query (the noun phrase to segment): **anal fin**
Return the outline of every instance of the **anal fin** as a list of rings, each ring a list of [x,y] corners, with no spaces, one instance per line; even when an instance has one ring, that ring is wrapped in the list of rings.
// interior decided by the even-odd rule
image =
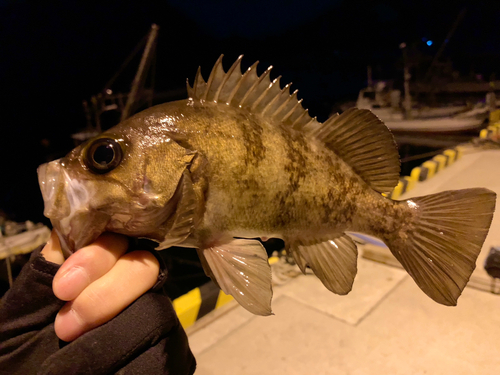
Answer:
[[[218,245],[202,250],[202,256],[210,268],[208,275],[216,279],[215,281],[226,294],[231,295],[247,310],[257,315],[272,315],[271,304],[272,294],[271,269],[267,260],[267,254],[261,243],[255,240],[235,239],[230,242],[222,245]]]
[[[299,241],[295,243],[291,246],[291,251],[294,258],[300,269],[305,273],[305,267],[309,266],[317,277],[321,280],[325,287],[334,293],[344,295],[350,292],[357,272],[357,247],[349,236],[344,235],[332,240],[311,244],[305,244]]]

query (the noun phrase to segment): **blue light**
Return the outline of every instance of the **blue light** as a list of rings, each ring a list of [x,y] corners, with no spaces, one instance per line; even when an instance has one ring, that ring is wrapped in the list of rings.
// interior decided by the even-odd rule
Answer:
[[[430,40],[429,40],[425,43],[429,46],[430,46],[434,43]]]

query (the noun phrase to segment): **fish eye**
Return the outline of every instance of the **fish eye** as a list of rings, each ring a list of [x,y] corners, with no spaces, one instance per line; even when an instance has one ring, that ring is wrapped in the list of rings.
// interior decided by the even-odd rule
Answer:
[[[123,155],[120,144],[116,140],[109,138],[99,138],[93,142],[86,148],[86,152],[84,154],[84,164],[93,172],[99,174],[107,173],[117,167],[121,162]]]

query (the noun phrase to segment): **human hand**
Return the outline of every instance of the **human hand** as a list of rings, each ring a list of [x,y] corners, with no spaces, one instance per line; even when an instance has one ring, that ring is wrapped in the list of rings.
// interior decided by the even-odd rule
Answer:
[[[57,264],[62,264],[55,276],[53,282],[53,292],[60,299],[68,302],[59,312],[55,320],[54,328],[57,336],[64,341],[73,341],[84,333],[105,323],[113,318],[138,298],[154,286],[159,274],[159,262],[149,251],[134,251],[126,254],[128,242],[125,236],[109,233],[102,234],[94,243],[77,251],[64,261],[57,235],[53,231],[50,240],[41,252],[45,259]]]

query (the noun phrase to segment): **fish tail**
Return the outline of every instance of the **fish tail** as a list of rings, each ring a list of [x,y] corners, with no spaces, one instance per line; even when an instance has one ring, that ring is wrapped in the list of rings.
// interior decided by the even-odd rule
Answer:
[[[399,202],[395,205],[407,205],[400,211],[411,212],[410,217],[405,225],[396,233],[388,235],[385,240],[392,253],[399,261],[421,289],[435,301],[444,305],[455,306],[475,267],[476,261],[489,230],[495,207],[496,193],[484,188],[474,188],[454,191],[448,191]]]

